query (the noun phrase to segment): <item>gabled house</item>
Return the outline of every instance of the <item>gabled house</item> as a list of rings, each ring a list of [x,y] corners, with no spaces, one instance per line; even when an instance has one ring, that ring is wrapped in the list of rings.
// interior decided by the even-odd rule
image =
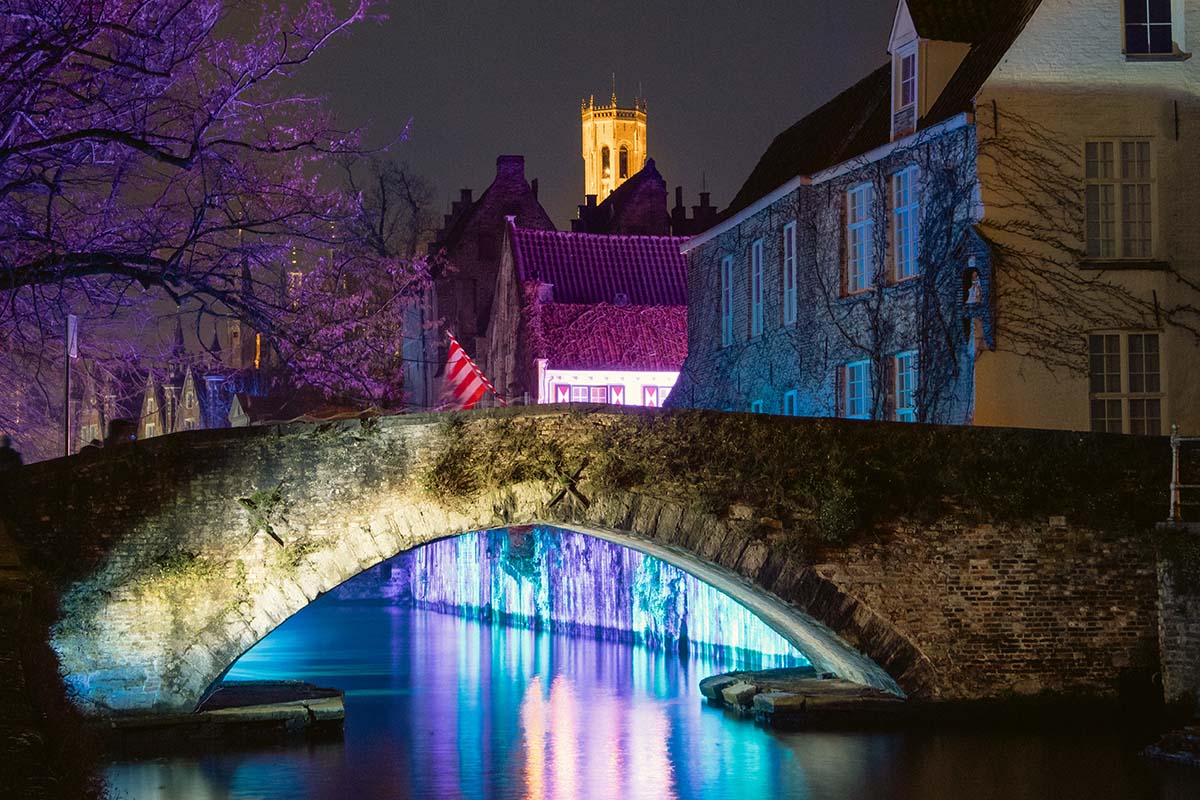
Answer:
[[[1200,14],[1200,0],[1073,2],[1062,0],[900,0],[895,8],[886,62],[775,138],[718,222],[688,241],[689,353],[672,404],[773,413],[1163,434],[1172,422],[1200,431],[1200,233],[1187,220],[1200,198],[1200,155],[1193,121],[1200,119],[1200,62],[1191,59],[1187,20]]]
[[[673,387],[687,351],[686,263],[679,250],[685,239],[674,237],[601,235],[520,228],[513,217],[508,218],[488,340],[490,346],[482,366],[500,394],[516,402],[545,403],[585,402],[640,406],[661,406]]]

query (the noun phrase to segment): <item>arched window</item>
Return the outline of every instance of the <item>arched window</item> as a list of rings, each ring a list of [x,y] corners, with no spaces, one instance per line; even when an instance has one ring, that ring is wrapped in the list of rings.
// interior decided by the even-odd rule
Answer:
[[[629,177],[629,154],[627,146],[622,145],[619,150],[619,176],[621,179],[625,179]]]
[[[606,146],[601,149],[601,171],[602,175],[607,176],[610,172],[611,168],[610,163],[610,149]]]

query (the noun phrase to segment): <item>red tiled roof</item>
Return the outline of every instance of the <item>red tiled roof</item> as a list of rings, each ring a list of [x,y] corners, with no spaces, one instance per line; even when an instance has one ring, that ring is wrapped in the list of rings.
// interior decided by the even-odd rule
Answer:
[[[623,294],[625,303],[637,306],[686,306],[686,260],[679,250],[687,237],[623,236],[521,229],[510,223],[509,232],[513,245],[517,275],[522,283],[535,282],[553,285],[554,303],[582,304],[613,303]]]
[[[687,308],[680,306],[616,306],[609,304],[573,304],[547,303],[537,307],[541,345],[536,356],[546,358],[552,368],[669,371],[679,371],[687,355]]]

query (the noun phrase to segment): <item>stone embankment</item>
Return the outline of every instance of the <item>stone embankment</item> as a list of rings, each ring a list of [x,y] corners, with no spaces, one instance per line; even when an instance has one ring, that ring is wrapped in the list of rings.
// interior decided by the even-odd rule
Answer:
[[[829,675],[820,675],[811,667],[725,673],[707,678],[700,682],[701,693],[710,704],[723,707],[771,726],[783,728],[821,728],[891,724],[905,717],[908,703],[895,695]]]

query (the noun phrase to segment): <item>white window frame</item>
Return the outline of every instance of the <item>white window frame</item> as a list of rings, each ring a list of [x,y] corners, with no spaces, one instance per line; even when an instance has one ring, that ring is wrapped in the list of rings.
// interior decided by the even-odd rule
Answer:
[[[913,41],[895,50],[893,68],[891,132],[893,139],[901,135],[907,135],[915,130],[920,108],[920,92],[919,75],[920,71],[919,42]],[[903,130],[897,127],[897,121],[911,108],[911,130]],[[912,73],[906,81],[903,72],[905,62],[911,58]],[[906,88],[911,90],[911,96],[906,103],[904,97]]]
[[[870,363],[869,359],[847,363],[843,367],[843,400],[842,417],[850,419],[870,419],[870,404],[871,384]],[[851,391],[857,386],[861,392],[856,394]]]
[[[1156,179],[1156,153],[1153,139],[1146,137],[1118,137],[1114,138],[1095,138],[1086,140],[1084,158],[1084,247],[1087,259],[1111,261],[1154,259],[1157,244],[1156,223],[1158,217]],[[1131,249],[1134,238],[1128,235],[1128,227],[1143,221],[1129,218],[1132,206],[1143,208],[1148,217],[1145,221],[1146,252],[1136,252]],[[1137,149],[1144,145],[1146,149],[1146,175],[1126,174],[1128,166],[1138,164]],[[1103,247],[1105,241],[1111,241],[1111,252]],[[1133,162],[1126,160],[1126,153],[1135,155]],[[1133,194],[1140,191],[1143,195],[1139,198]],[[1111,236],[1105,236],[1106,230],[1111,230]],[[1112,155],[1105,159],[1106,152]]]
[[[764,330],[763,275],[763,240],[760,238],[753,241],[751,247],[750,313],[750,337],[753,339],[761,336]]]
[[[1135,59],[1144,58],[1153,59],[1180,55],[1184,49],[1183,44],[1185,39],[1184,24],[1186,17],[1186,8],[1182,0],[1169,0],[1169,18],[1166,22],[1150,20],[1149,15],[1150,0],[1139,0],[1145,9],[1146,22],[1131,22],[1128,16],[1127,1],[1123,0],[1120,5],[1122,29],[1122,52]],[[1146,51],[1131,51],[1129,47],[1129,34],[1131,28],[1157,28],[1167,28],[1170,32],[1170,49],[1162,50],[1151,50],[1148,46]],[[1147,40],[1149,37],[1149,30],[1147,30]]]
[[[785,325],[794,325],[797,320],[797,268],[796,245],[796,224],[793,220],[783,227],[782,240],[783,253],[782,264],[783,320]]]
[[[893,278],[897,283],[919,276],[919,263],[918,259],[920,210],[919,189],[919,167],[909,166],[893,174],[891,178],[893,245],[892,252]]]
[[[1108,410],[1116,403],[1119,412],[1120,430],[1110,430],[1105,425],[1103,431],[1130,434],[1161,435],[1168,427],[1166,358],[1163,349],[1164,338],[1161,331],[1145,330],[1117,331],[1105,330],[1090,333],[1087,340],[1088,364],[1088,409],[1089,429],[1099,431],[1096,425],[1095,403],[1104,403],[1106,412],[1103,419],[1109,419]],[[1131,353],[1131,337],[1156,336],[1157,388],[1149,392],[1143,383],[1139,391],[1134,389],[1133,382],[1135,354]],[[1115,337],[1117,345],[1116,361],[1107,361],[1106,367],[1115,367],[1115,371],[1107,368],[1102,374],[1116,376],[1115,390],[1105,379],[1105,384],[1099,391],[1093,383],[1095,367],[1093,345],[1094,337]],[[1158,402],[1159,413],[1157,431],[1134,430],[1133,403]],[[1112,358],[1105,348],[1104,355]],[[1141,424],[1146,424],[1144,415]],[[1140,355],[1145,356],[1144,349]]]
[[[721,342],[721,347],[730,347],[733,343],[733,257],[727,255],[722,258],[720,270]]]
[[[760,399],[752,401],[750,405],[750,413],[757,414],[764,414],[764,401]]]
[[[846,208],[846,223],[845,294],[852,295],[867,292],[873,288],[874,234],[874,186],[870,181],[855,185],[847,190],[845,198]]]
[[[782,414],[786,416],[799,416],[798,391],[793,389],[786,392],[783,397],[782,408]]]
[[[898,353],[894,357],[893,371],[894,379],[894,420],[901,422],[917,422],[916,396],[918,376],[918,353],[915,349]]]

